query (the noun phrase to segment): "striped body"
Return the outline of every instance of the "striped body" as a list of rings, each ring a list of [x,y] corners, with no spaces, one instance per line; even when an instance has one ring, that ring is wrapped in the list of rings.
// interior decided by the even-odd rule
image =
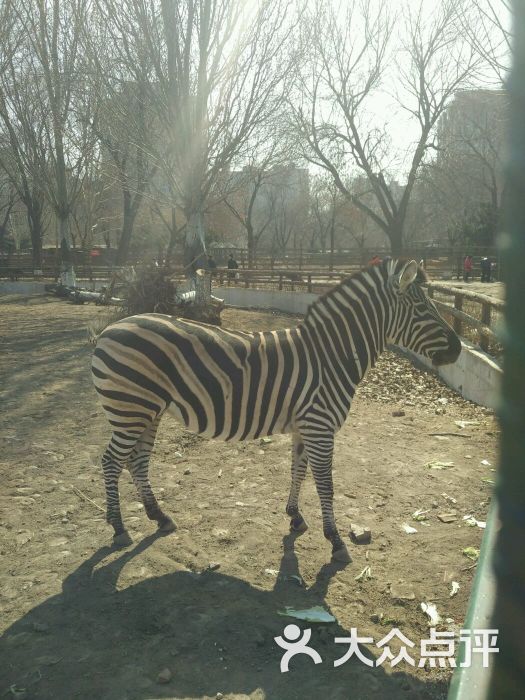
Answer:
[[[139,406],[145,420],[150,421],[167,409],[190,430],[205,437],[236,441],[292,431],[296,411],[309,403],[319,384],[319,364],[306,361],[312,347],[300,328],[258,333],[245,333],[157,314],[147,314],[124,319],[103,332],[98,341],[92,364],[95,381],[109,419],[115,427],[128,427],[137,420],[134,414],[129,421],[119,413],[133,404]]]
[[[336,528],[333,507],[332,461],[334,437],[347,417],[357,385],[388,343],[401,345],[432,358],[436,365],[455,361],[461,349],[459,339],[440,316],[418,282],[425,280],[414,262],[405,265],[391,260],[349,278],[315,302],[297,328],[259,333],[244,333],[156,314],[148,314],[127,318],[108,327],[99,337],[92,361],[94,383],[114,432],[103,458],[109,522],[113,525],[117,544],[128,544],[129,538],[122,524],[118,494],[118,478],[124,466],[130,470],[149,517],[158,521],[161,530],[171,531],[175,525],[159,508],[149,484],[148,464],[161,414],[168,410],[190,430],[205,437],[231,441],[252,439],[276,433],[293,433],[292,482],[287,508],[293,530],[301,532],[307,528],[298,507],[299,490],[309,464],[313,473],[321,503],[325,536],[331,541],[334,556],[346,561],[349,556]]]

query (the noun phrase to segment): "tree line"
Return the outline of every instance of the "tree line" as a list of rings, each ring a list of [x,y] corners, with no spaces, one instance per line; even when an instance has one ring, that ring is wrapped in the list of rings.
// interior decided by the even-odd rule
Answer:
[[[10,214],[18,201],[25,210],[35,269],[41,265],[42,242],[51,221],[55,224],[65,276],[72,273],[71,244],[107,236],[100,204],[109,197],[120,210],[117,265],[128,260],[138,214],[146,207],[156,212],[167,234],[166,257],[182,242],[186,267],[200,255],[210,236],[208,213],[220,203],[239,225],[251,257],[265,238],[283,250],[287,246],[333,250],[341,238],[362,246],[371,235],[388,243],[395,255],[420,231],[444,231],[450,239],[486,235],[495,228],[504,191],[501,163],[506,120],[505,95],[482,121],[463,113],[461,128],[447,132],[442,126],[460,92],[501,89],[511,55],[511,35],[501,15],[508,9],[506,0],[443,0],[394,6],[383,0],[338,2],[269,0],[245,3],[240,0],[4,0],[0,7],[0,243],[7,234]],[[281,176],[293,161],[309,174],[307,211],[292,203]],[[406,124],[406,135],[399,139],[399,124]]]

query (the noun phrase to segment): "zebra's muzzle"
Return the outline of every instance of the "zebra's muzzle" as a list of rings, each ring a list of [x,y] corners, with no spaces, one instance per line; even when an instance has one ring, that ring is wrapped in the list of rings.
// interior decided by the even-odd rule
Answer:
[[[448,333],[449,346],[447,349],[436,351],[431,357],[433,366],[435,367],[453,363],[457,360],[461,352],[461,341],[454,331]]]

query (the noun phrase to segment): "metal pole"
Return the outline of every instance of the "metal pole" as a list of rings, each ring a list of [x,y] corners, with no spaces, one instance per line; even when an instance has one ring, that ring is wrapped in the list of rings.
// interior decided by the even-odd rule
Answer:
[[[504,217],[504,231],[501,238],[501,251],[506,289],[506,302],[504,332],[504,372],[499,413],[502,428],[501,451],[501,466],[496,491],[501,524],[495,551],[495,569],[497,581],[496,601],[493,618],[493,627],[499,629],[499,653],[495,655],[493,674],[488,697],[494,700],[525,698],[525,316],[523,309],[525,294],[524,262],[525,258],[525,3],[521,0],[514,0],[514,63],[508,86],[510,101],[510,123],[507,174],[507,188]]]

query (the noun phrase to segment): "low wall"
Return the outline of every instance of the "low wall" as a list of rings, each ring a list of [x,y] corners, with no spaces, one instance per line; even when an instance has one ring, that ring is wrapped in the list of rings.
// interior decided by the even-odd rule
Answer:
[[[0,281],[0,294],[17,294],[22,295],[45,294],[45,286],[54,282],[51,280],[42,281],[21,280],[17,281]],[[93,291],[107,285],[107,280],[95,280],[91,282],[87,280],[77,280],[77,286]]]
[[[0,294],[18,294],[22,295],[43,294],[45,293],[45,282],[25,281],[0,281]]]
[[[315,294],[303,292],[291,292],[272,290],[263,290],[234,287],[219,287],[214,292],[215,295],[225,300],[226,304],[242,307],[249,307],[269,309],[276,309],[290,313],[305,314],[309,305],[315,301],[319,296]]]
[[[466,341],[462,341],[462,353],[456,363],[437,368],[437,374],[446,384],[470,401],[491,408],[496,408],[499,387],[502,371],[499,365],[486,354]],[[234,306],[267,309],[274,309],[297,314],[304,314],[311,303],[317,298],[315,294],[269,290],[246,289],[235,287],[221,287],[214,291],[215,295],[224,299],[227,304]],[[430,360],[410,352],[406,352],[414,362],[434,371]]]
[[[497,407],[499,388],[502,372],[501,367],[490,357],[485,353],[466,341],[462,339],[462,351],[456,363],[437,368],[437,374],[445,383],[465,398],[477,404],[493,409]],[[430,360],[407,350],[407,355],[411,357],[415,364],[419,364],[428,369],[435,371]]]

